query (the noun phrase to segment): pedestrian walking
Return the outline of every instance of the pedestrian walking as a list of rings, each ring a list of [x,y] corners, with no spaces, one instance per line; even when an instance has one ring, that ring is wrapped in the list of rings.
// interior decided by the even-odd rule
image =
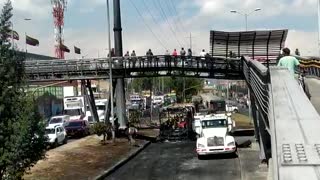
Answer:
[[[129,144],[132,146],[136,145],[135,144],[135,139],[134,139],[137,134],[138,131],[136,127],[133,126],[129,123],[127,123],[127,127],[125,131],[128,139]]]

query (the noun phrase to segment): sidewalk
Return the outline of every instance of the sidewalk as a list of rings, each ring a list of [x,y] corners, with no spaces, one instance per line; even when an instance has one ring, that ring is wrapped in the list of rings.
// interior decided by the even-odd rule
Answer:
[[[238,149],[239,157],[241,172],[241,180],[267,180],[268,174],[268,168],[266,164],[262,164],[260,163],[259,154],[259,145],[255,142],[253,142],[251,147],[249,148],[240,148]]]
[[[58,180],[69,179],[67,180],[75,179],[79,180],[86,179],[93,179],[128,156],[139,149],[139,145],[141,147],[147,142],[143,140],[136,140],[136,146],[130,146],[127,139],[116,139],[116,143],[112,144],[113,143],[109,142],[105,145],[101,145],[99,140],[96,135],[92,135],[72,142],[54,149],[47,151],[47,159],[39,161],[30,171],[31,174],[26,174],[23,178],[27,180]]]

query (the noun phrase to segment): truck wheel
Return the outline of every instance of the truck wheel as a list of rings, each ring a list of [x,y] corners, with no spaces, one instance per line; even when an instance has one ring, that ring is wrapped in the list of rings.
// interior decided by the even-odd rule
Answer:
[[[233,111],[234,113],[238,113],[239,112],[238,109],[234,109]]]

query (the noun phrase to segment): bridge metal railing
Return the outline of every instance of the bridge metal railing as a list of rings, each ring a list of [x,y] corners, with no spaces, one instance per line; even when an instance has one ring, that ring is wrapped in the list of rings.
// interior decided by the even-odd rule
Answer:
[[[258,62],[244,57],[243,60],[244,73],[250,89],[253,93],[251,98],[253,105],[252,109],[256,112],[253,117],[260,147],[261,153],[267,156],[265,158],[272,158],[271,164],[269,164],[269,168],[272,169],[272,176],[274,180],[282,180],[286,179],[295,180],[305,179],[320,180],[320,133],[319,129],[320,125],[320,117],[319,115],[292,74],[286,68],[278,67],[273,67],[267,68]],[[270,157],[268,157],[268,151],[272,152]]]
[[[256,138],[258,140],[260,147],[260,159],[269,159],[271,156],[271,146],[270,137],[271,133],[270,128],[268,116],[269,114],[269,107],[270,109],[269,103],[270,95],[269,90],[270,92],[269,85],[270,81],[268,68],[258,61],[253,60],[249,57],[242,57],[244,76],[250,90],[250,98],[252,114],[253,119],[254,123]]]
[[[186,56],[171,56],[160,55],[156,56],[121,57],[112,57],[112,71],[115,78],[141,77],[148,76],[160,76],[159,72],[165,72],[165,74],[173,75],[172,73],[177,73],[174,75],[208,77],[215,78],[225,78],[229,79],[229,77],[241,79],[242,77],[242,65],[239,58],[235,58],[213,57],[209,56],[205,57],[193,56],[190,57]],[[99,59],[87,59],[65,60],[43,60],[29,61],[25,62],[25,66],[27,78],[34,81],[41,80],[63,80],[86,79],[106,79],[109,75],[109,69],[110,63],[108,58],[101,58]]]

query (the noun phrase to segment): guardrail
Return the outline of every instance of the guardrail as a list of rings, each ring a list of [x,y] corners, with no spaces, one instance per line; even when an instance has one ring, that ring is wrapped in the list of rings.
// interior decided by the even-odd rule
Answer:
[[[255,130],[255,134],[260,146],[260,159],[267,159],[271,158],[271,147],[270,136],[272,133],[270,130],[268,115],[269,115],[269,107],[270,109],[269,102],[270,97],[269,94],[269,85],[270,81],[268,68],[260,62],[253,60],[249,57],[242,57],[243,66],[243,70],[246,81],[250,90],[250,98],[252,114]]]
[[[315,76],[320,77],[320,60],[311,60],[303,59],[305,60],[300,60],[300,67],[305,70],[307,75]]]
[[[246,81],[250,89],[253,93],[255,97],[256,103],[259,109],[263,114],[262,118],[267,128],[268,132],[270,132],[269,129],[268,115],[269,107],[269,88],[268,84],[270,83],[268,68],[259,62],[254,60],[252,60],[248,57],[243,57],[243,70]]]

